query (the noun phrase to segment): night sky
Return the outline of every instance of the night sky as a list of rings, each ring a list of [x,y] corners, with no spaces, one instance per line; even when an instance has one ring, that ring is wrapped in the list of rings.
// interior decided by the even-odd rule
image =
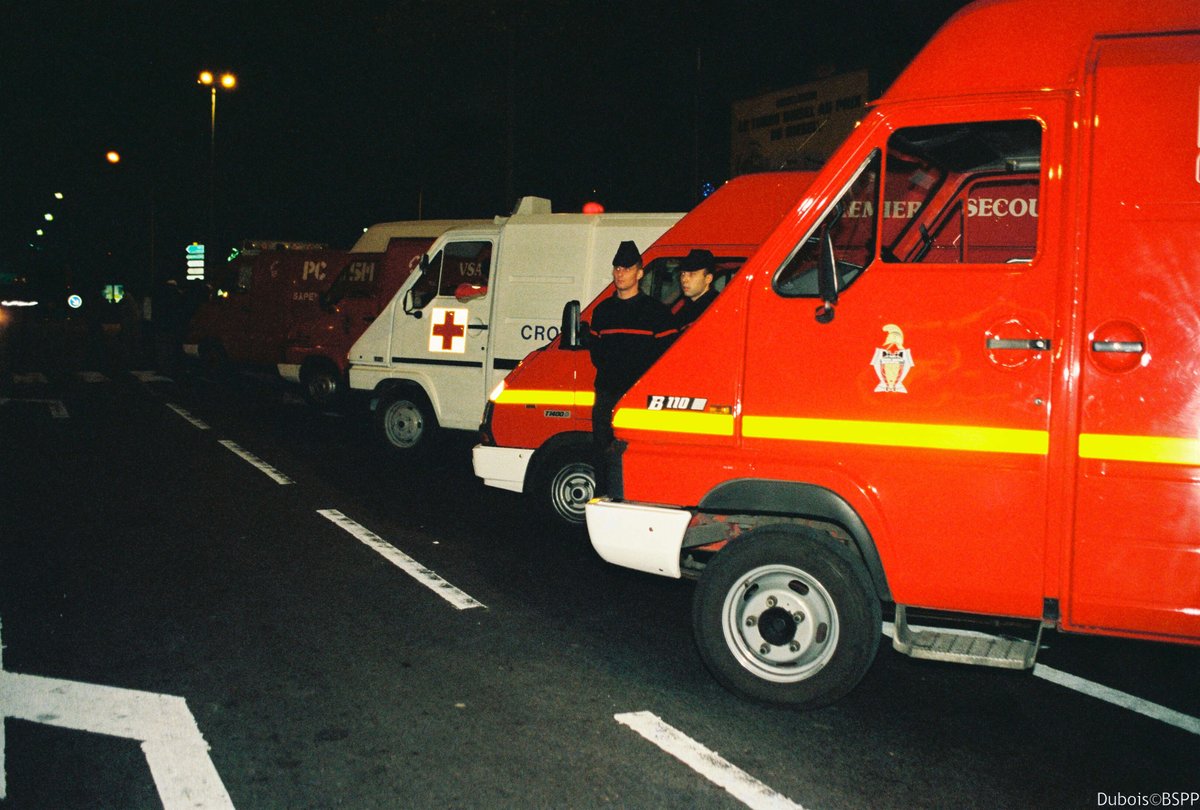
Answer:
[[[250,238],[309,240],[347,248],[365,225],[392,219],[486,217],[510,211],[516,196],[549,196],[558,211],[576,211],[591,198],[613,211],[687,210],[697,202],[700,182],[720,183],[729,176],[730,102],[828,75],[867,67],[880,92],[963,0],[832,0],[820,3],[689,3],[499,0],[188,3],[0,2],[0,185],[0,262],[58,263],[147,279],[152,249],[156,278],[183,275],[182,245],[207,238],[209,202],[210,95],[195,81],[200,69],[235,71],[240,86],[217,98],[213,212],[219,245]],[[109,148],[123,155],[116,167],[103,160]],[[42,222],[45,211],[59,212],[54,223]]]

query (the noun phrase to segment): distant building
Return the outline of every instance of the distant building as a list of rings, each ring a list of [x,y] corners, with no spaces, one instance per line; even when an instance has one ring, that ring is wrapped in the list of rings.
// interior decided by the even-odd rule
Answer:
[[[732,107],[731,176],[763,171],[815,169],[821,166],[848,135],[862,116],[870,95],[868,70],[837,75],[735,102]]]

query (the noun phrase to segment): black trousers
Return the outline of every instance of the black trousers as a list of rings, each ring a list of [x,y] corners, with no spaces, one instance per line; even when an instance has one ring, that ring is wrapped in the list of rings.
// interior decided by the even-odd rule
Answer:
[[[596,488],[595,492],[597,496],[610,494],[608,490],[609,479],[608,468],[608,450],[615,438],[612,426],[613,409],[624,392],[596,390],[595,401],[592,410],[593,462],[596,479]]]

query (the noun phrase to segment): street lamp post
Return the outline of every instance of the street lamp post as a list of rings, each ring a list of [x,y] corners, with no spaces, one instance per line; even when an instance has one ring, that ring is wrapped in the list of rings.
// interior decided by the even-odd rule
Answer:
[[[208,223],[208,244],[205,251],[206,277],[210,257],[215,256],[215,223],[214,208],[215,186],[215,138],[217,95],[218,87],[231,92],[237,85],[237,78],[232,72],[226,72],[217,77],[212,71],[204,70],[198,75],[198,84],[209,87],[211,95],[210,134]]]

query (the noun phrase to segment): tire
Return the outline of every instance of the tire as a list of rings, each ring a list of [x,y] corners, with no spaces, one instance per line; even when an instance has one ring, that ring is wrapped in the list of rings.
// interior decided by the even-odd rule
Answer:
[[[591,451],[590,445],[576,447],[564,447],[554,451],[543,461],[538,463],[537,472],[532,481],[530,493],[537,503],[537,511],[549,522],[579,530],[585,525],[584,506],[594,495],[596,488],[596,479],[593,465],[589,458]]]
[[[301,369],[301,383],[305,399],[313,406],[320,409],[330,409],[339,405],[344,396],[346,385],[342,375],[335,365],[325,360],[309,364]]]
[[[383,396],[376,407],[374,414],[375,425],[386,446],[403,453],[415,455],[428,451],[434,444],[439,430],[436,416],[424,395],[404,390]]]
[[[826,535],[811,529],[775,527],[755,529],[729,544],[709,561],[693,597],[693,628],[698,650],[707,668],[720,683],[735,694],[760,702],[810,709],[830,704],[854,689],[869,668],[878,650],[882,610],[863,566],[853,553]]]

